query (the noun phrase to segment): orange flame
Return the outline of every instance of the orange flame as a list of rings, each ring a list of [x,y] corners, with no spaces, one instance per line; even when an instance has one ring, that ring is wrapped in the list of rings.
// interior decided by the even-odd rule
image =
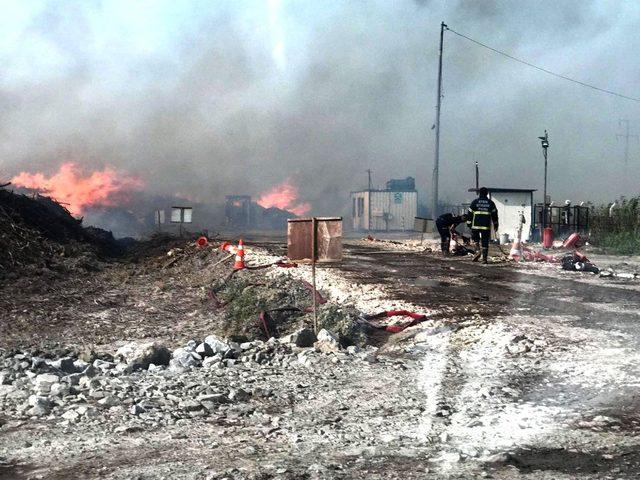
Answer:
[[[293,213],[298,216],[306,215],[311,209],[310,203],[296,203],[299,195],[298,188],[292,183],[291,179],[287,179],[261,195],[257,202],[262,207],[267,208],[276,207]]]
[[[75,214],[81,214],[88,206],[112,206],[116,204],[118,195],[143,186],[142,181],[136,178],[120,176],[114,169],[106,168],[101,171],[95,171],[86,176],[79,173],[77,165],[71,162],[65,162],[56,173],[49,177],[41,173],[34,173],[22,172],[10,180],[14,185],[37,190],[48,195],[67,206],[70,211]]]

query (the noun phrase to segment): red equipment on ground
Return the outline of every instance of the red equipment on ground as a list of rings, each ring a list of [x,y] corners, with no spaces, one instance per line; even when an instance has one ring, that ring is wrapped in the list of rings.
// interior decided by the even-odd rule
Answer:
[[[564,241],[562,246],[565,248],[573,248],[578,246],[578,242],[580,241],[580,237],[577,233],[573,233]]]
[[[196,246],[200,248],[202,248],[208,245],[208,241],[207,237],[203,236],[200,236],[196,241]]]
[[[550,227],[545,227],[543,231],[543,247],[546,248],[552,248],[553,244],[553,239],[554,233],[552,228]]]

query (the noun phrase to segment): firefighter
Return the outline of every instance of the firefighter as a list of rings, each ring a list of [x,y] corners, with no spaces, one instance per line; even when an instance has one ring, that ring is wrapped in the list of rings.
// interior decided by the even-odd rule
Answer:
[[[447,213],[438,217],[436,221],[436,226],[441,237],[441,246],[442,254],[445,256],[449,255],[449,249],[451,237],[455,231],[455,227],[461,223],[465,222],[466,220],[465,216],[455,216],[451,213]]]
[[[476,252],[473,261],[477,262],[482,255],[482,263],[486,264],[488,256],[489,243],[491,235],[491,226],[492,222],[496,233],[499,226],[497,209],[495,204],[492,200],[488,198],[488,189],[483,187],[478,190],[478,198],[473,201],[470,206],[468,215],[467,222],[472,232],[472,238],[475,244]],[[480,242],[483,246],[480,250]]]

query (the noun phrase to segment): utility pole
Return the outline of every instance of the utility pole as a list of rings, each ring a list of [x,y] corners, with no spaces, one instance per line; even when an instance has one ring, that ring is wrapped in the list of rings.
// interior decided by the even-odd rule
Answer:
[[[475,181],[476,193],[478,192],[479,188],[479,166],[478,161],[475,161]]]
[[[368,173],[368,177],[367,210],[367,229],[370,233],[371,229],[371,194],[372,186],[371,173],[371,169],[367,169],[366,172]]]
[[[442,88],[442,68],[443,46],[444,32],[447,26],[443,21],[441,24],[439,51],[438,78],[436,114],[435,131],[435,150],[434,161],[432,193],[432,216],[434,220],[437,218],[438,211],[439,195],[438,189],[439,185],[439,164],[440,142],[440,118],[441,110]]]
[[[624,156],[625,160],[625,168],[627,167],[629,158],[629,138],[635,138],[638,142],[638,135],[630,135],[630,123],[628,119],[619,119],[619,126],[625,126],[625,134],[617,134],[616,137],[617,139],[624,138],[625,142]]]
[[[543,206],[542,225],[543,231],[546,226],[547,210],[547,151],[549,146],[548,135],[546,129],[544,136],[538,137],[541,141],[541,145],[543,150],[544,162],[544,175]]]

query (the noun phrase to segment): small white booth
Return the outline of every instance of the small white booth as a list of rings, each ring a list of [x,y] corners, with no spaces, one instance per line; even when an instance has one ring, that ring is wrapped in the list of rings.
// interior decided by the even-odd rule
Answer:
[[[412,230],[414,223],[414,219],[417,215],[417,191],[366,190],[351,193],[352,201],[352,218],[354,230],[359,231],[367,230],[378,231],[399,231]]]
[[[491,188],[486,187],[489,191],[489,196],[495,203],[498,211],[499,221],[499,234],[507,234],[511,242],[517,238],[517,232],[521,212],[524,216],[527,223],[523,226],[522,237],[522,241],[529,241],[534,215],[533,206],[533,194],[536,190],[532,189]],[[469,192],[476,192],[476,189],[470,189]]]

